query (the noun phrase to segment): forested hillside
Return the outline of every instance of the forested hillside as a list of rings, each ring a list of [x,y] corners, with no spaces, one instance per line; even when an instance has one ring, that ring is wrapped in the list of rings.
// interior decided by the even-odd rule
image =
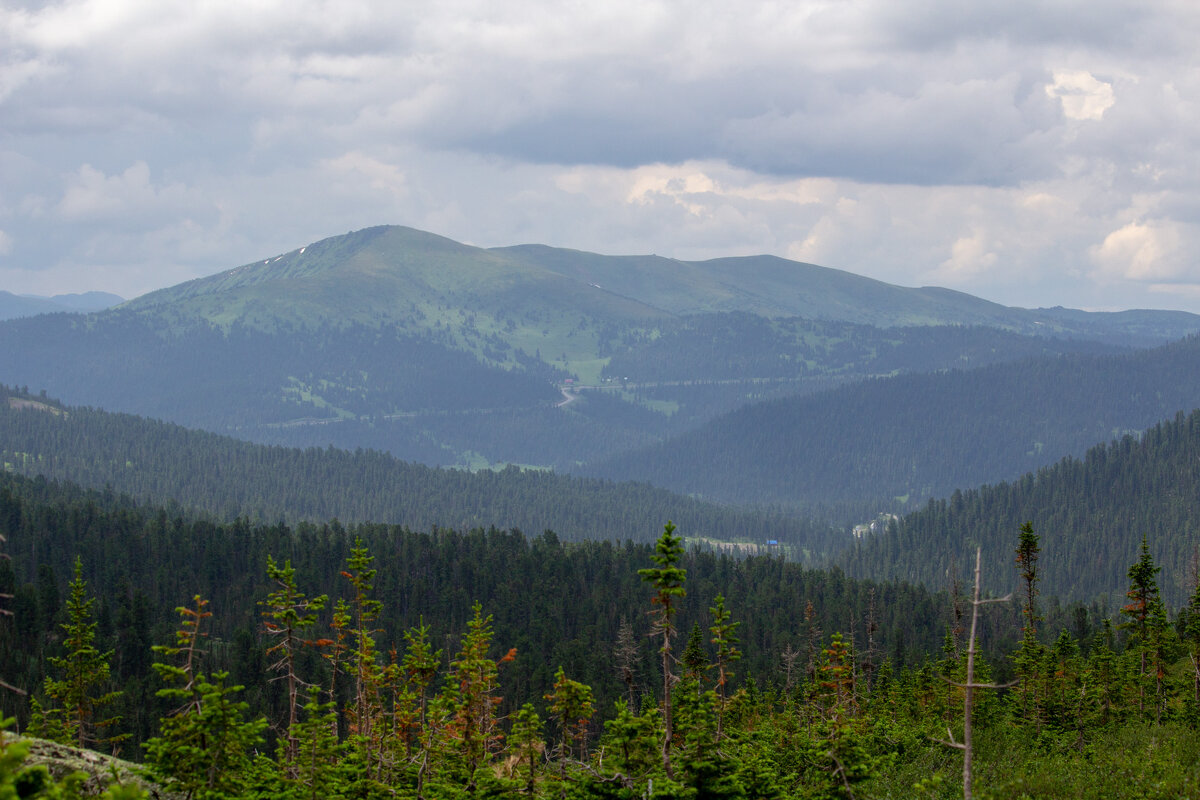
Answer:
[[[610,356],[602,372],[606,392],[621,387],[621,396],[671,413],[670,424],[659,428],[666,434],[696,427],[719,414],[763,400],[804,396],[868,378],[954,369],[967,369],[1039,356],[1116,353],[1123,349],[1094,341],[1017,334],[995,328],[946,325],[887,327],[792,317],[768,318],[741,312],[685,316],[660,327],[627,331],[605,351]]]
[[[290,561],[306,594],[352,598],[353,588],[342,574],[356,540],[374,556],[375,596],[380,602],[378,652],[404,646],[402,632],[424,622],[436,646],[452,654],[478,600],[493,617],[496,640],[522,656],[504,671],[499,685],[506,696],[539,696],[550,689],[558,665],[592,685],[605,709],[627,690],[611,656],[623,622],[632,631],[637,693],[648,692],[655,682],[647,596],[636,571],[650,563],[653,545],[601,541],[566,543],[550,531],[528,538],[517,530],[439,528],[427,533],[389,525],[219,523],[64,484],[0,473],[0,529],[10,561],[0,562],[0,591],[14,594],[12,618],[0,619],[0,676],[24,689],[38,689],[48,660],[61,652],[59,628],[75,559],[80,558],[84,577],[101,592],[97,613],[102,650],[114,649],[114,682],[127,693],[122,713],[140,742],[168,704],[153,698],[149,645],[168,642],[178,619],[175,609],[198,594],[211,601],[212,669],[230,669],[233,682],[245,684],[257,710],[279,709],[283,687],[262,680],[267,642],[261,635],[261,603],[274,586],[266,574],[267,556]],[[776,557],[737,558],[705,552],[689,552],[679,565],[688,570],[689,594],[679,605],[678,623],[690,629],[721,592],[737,611],[743,640],[756,643],[744,666],[766,683],[784,682],[779,660],[783,651],[809,652],[809,638],[840,629],[866,640],[868,610],[873,617],[875,647],[898,665],[919,662],[938,646],[951,613],[948,600],[911,585],[878,585],[806,568]],[[22,698],[1,694],[7,714],[22,710]]]
[[[1151,427],[1140,437],[1127,436],[1110,444],[1093,447],[1082,458],[1070,458],[1013,482],[958,492],[902,519],[887,532],[863,539],[840,560],[849,572],[884,579],[918,581],[930,586],[944,585],[949,570],[956,567],[960,575],[977,545],[991,563],[1011,562],[1012,531],[1029,520],[1042,539],[1043,586],[1046,593],[1088,602],[1099,598],[1108,609],[1123,603],[1127,565],[1136,559],[1143,535],[1162,572],[1161,582],[1165,598],[1177,604],[1189,593],[1197,577],[1200,554],[1200,410]],[[1012,584],[1004,572],[993,573],[991,585],[999,591]]]
[[[550,384],[560,373],[512,350],[497,354],[500,361],[510,358],[518,370],[485,365],[473,356],[454,349],[443,335],[411,335],[396,327],[336,326],[282,330],[271,334],[236,324],[226,331],[204,321],[166,328],[149,319],[122,310],[98,316],[47,315],[5,322],[3,363],[22,376],[20,382],[69,400],[131,413],[156,414],[197,426],[252,429],[316,419],[330,425],[345,419],[369,419],[414,412],[449,414],[551,405],[562,397]]]
[[[1018,600],[974,625],[972,604],[900,584],[872,585],[766,558],[742,560],[687,552],[669,523],[654,545],[564,544],[548,532],[532,540],[503,530],[418,533],[386,526],[212,524],[53,482],[0,474],[0,528],[12,559],[0,561],[0,591],[12,594],[11,615],[0,617],[0,674],[33,696],[0,695],[25,732],[81,747],[114,748],[139,761],[161,789],[202,798],[516,797],[561,798],[954,798],[964,782],[989,798],[1193,797],[1200,754],[1194,733],[1200,719],[1194,664],[1200,655],[1200,592],[1178,614],[1159,597],[1156,562],[1144,547],[1128,571],[1130,598],[1120,632],[1078,610],[1070,630],[1038,600],[1038,536],[1023,530],[1017,538],[1023,576]],[[46,772],[18,771],[25,749],[0,739],[0,790],[19,797],[62,796]],[[983,689],[994,669],[1016,678],[1008,689]],[[942,736],[970,752],[968,771]],[[132,800],[142,793],[126,785],[111,795]]]
[[[921,504],[930,496],[946,496],[956,489],[1014,478],[1069,455],[1082,455],[1090,446],[1149,426],[1200,405],[1200,338],[1193,337],[1154,350],[1106,356],[1079,355],[1034,359],[964,371],[901,376],[849,385],[818,395],[765,402],[732,412],[702,427],[631,454],[614,457],[583,470],[584,474],[627,477],[725,502],[782,504],[791,506],[875,502],[877,511]]]
[[[467,471],[435,469],[401,461],[381,452],[269,447],[128,415],[61,406],[45,398],[33,397],[0,387],[0,464],[11,471],[76,482],[88,487],[109,488],[160,504],[173,503],[204,510],[225,520],[240,516],[256,520],[386,522],[426,531],[435,526],[463,529],[494,526],[537,533],[549,527],[565,539],[645,540],[654,537],[663,516],[677,520],[690,537],[764,544],[769,540],[780,542],[794,558],[826,556],[845,539],[825,525],[782,515],[724,508],[644,485],[575,478],[536,470]]]
[[[373,326],[357,323],[279,327],[268,332],[236,321],[226,329],[207,321],[173,321],[125,310],[92,317],[49,315],[0,324],[0,375],[71,402],[160,418],[260,442],[296,446],[368,447],[430,465],[528,464],[566,469],[585,461],[643,446],[756,399],[813,392],[870,375],[981,365],[1032,354],[1105,351],[1104,345],[1011,334],[985,328],[881,328],[790,319],[772,321],[746,314],[684,318],[675,326],[607,332],[615,340],[602,349],[609,379],[568,404],[555,385],[567,378],[567,362],[549,363],[475,327],[412,332],[404,321]],[[462,349],[467,340],[478,352]]]
[[[1091,341],[1029,336],[978,326],[912,326],[887,328],[799,317],[769,318],[743,313],[689,315],[659,329],[629,331],[613,346],[611,358],[603,375],[621,381],[679,381],[795,380],[808,377],[851,378],[974,367],[1038,356],[1077,353],[1101,354],[1118,352],[1115,347]]]

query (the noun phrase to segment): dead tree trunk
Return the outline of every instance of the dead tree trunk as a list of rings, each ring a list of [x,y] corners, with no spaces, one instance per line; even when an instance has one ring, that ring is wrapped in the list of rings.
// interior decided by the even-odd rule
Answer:
[[[982,684],[975,681],[975,659],[977,652],[979,606],[989,603],[1008,602],[1011,598],[1011,594],[1001,598],[981,599],[981,549],[977,548],[976,557],[970,633],[967,654],[967,670],[965,683],[955,684],[964,690],[963,742],[956,742],[948,729],[949,739],[942,743],[963,751],[963,792],[964,800],[972,800],[973,736],[972,716],[975,690],[1004,688],[1011,685]]]

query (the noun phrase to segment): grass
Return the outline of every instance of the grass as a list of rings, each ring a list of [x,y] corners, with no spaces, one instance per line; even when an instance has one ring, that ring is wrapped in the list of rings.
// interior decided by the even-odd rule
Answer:
[[[1125,727],[1117,730],[1093,732],[1081,750],[1076,747],[1075,733],[1035,736],[1027,729],[1000,723],[978,732],[973,785],[975,796],[985,800],[1169,800],[1200,797],[1200,742],[1193,729],[1179,723]],[[961,755],[931,742],[917,748],[865,787],[865,798],[927,798],[945,800],[962,797]],[[915,785],[922,784],[924,791],[916,791]]]
[[[650,410],[664,415],[669,417],[676,413],[681,408],[681,404],[675,401],[661,400],[644,400],[639,404]]]

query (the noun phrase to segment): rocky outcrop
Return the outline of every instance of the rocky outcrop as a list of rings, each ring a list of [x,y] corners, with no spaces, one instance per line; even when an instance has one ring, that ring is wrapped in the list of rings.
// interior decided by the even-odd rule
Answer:
[[[74,772],[81,772],[88,776],[80,788],[83,797],[98,797],[115,781],[124,784],[136,784],[145,790],[147,796],[161,800],[183,800],[183,793],[169,791],[143,777],[141,766],[134,763],[92,751],[32,737],[19,737],[18,740],[28,744],[29,749],[25,767],[44,765],[53,779],[58,780]]]

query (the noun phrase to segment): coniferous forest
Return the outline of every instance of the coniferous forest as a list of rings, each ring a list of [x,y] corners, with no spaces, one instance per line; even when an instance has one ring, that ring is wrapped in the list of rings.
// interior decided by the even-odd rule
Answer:
[[[797,552],[826,553],[838,534],[826,524],[767,511],[731,508],[684,497],[646,484],[576,478],[539,470],[506,469],[473,473],[408,463],[376,450],[299,449],[254,444],[181,426],[88,408],[66,407],[45,396],[37,396],[0,386],[0,466],[21,474],[63,479],[94,488],[109,488],[142,500],[200,509],[220,519],[246,518],[270,521],[321,521],[336,518],[344,522],[387,521],[423,530],[435,526],[463,529],[499,523],[535,533],[550,527],[563,539],[598,538],[594,531],[604,531],[604,538],[653,541],[655,528],[664,516],[678,521],[690,537],[759,543],[774,540]]]
[[[743,558],[687,551],[670,522],[654,544],[564,543],[549,531],[531,539],[514,530],[414,532],[380,525],[219,523],[56,482],[5,475],[0,493],[0,524],[9,557],[0,567],[0,589],[11,596],[0,658],[4,681],[30,694],[5,693],[4,705],[22,732],[134,758],[157,785],[190,797],[954,797],[963,794],[963,748],[970,740],[971,786],[990,797],[1194,797],[1200,760],[1200,592],[1180,608],[1165,605],[1159,586],[1161,568],[1144,543],[1128,570],[1125,603],[1108,618],[1063,612],[1045,603],[1040,537],[1028,523],[1012,533],[1010,553],[1020,575],[1013,598],[997,604],[973,603],[971,575],[939,596],[909,584],[870,584],[767,557]],[[8,745],[9,777],[21,791],[60,791],[39,771],[14,772],[21,745]],[[132,785],[109,790],[135,797]]]

